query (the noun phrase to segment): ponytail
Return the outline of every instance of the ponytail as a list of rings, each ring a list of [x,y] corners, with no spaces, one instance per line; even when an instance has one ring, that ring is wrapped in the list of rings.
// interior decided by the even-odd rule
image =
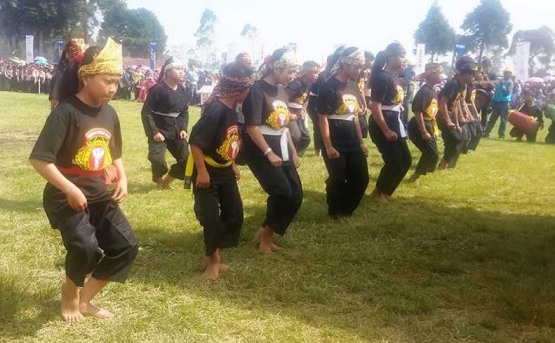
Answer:
[[[381,51],[376,55],[372,69],[372,74],[376,74],[384,69],[387,63],[388,57],[387,53],[385,51]]]

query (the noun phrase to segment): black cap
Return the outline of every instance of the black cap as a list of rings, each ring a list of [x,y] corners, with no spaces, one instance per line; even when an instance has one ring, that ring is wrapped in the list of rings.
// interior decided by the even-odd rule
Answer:
[[[477,71],[477,67],[476,63],[473,58],[472,58],[468,56],[461,56],[457,61],[456,65],[456,69],[459,73],[464,72],[475,72]]]

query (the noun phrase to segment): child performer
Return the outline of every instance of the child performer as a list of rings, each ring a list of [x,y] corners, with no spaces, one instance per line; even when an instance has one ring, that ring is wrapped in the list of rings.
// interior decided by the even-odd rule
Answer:
[[[376,57],[372,72],[371,85],[371,110],[372,114],[369,123],[369,132],[373,142],[378,148],[385,163],[378,178],[375,189],[372,194],[374,201],[387,202],[396,190],[410,168],[412,159],[406,140],[407,134],[400,117],[404,93],[398,82],[397,74],[404,70],[406,51],[400,43],[392,43],[383,51],[379,53]]]
[[[171,183],[176,179],[183,180],[188,153],[187,138],[187,129],[189,117],[188,106],[189,94],[181,82],[184,77],[184,65],[177,57],[171,57],[165,63],[161,71],[157,84],[151,88],[142,109],[142,119],[145,132],[148,139],[149,151],[148,158],[151,163],[153,179],[160,189],[170,189]],[[165,158],[166,148],[176,160],[175,164],[168,168]]]
[[[326,182],[326,192],[329,216],[333,219],[351,216],[360,203],[367,187],[369,180],[367,160],[367,151],[361,131],[359,116],[363,111],[364,102],[360,91],[355,81],[359,75],[365,62],[363,53],[354,46],[341,51],[335,63],[331,68],[328,80],[320,87],[318,98],[319,124],[325,148],[323,156],[329,176]]]
[[[223,249],[237,246],[243,221],[243,208],[237,182],[240,176],[239,171],[233,163],[241,147],[241,139],[238,128],[238,116],[235,107],[244,100],[255,80],[253,69],[242,63],[234,62],[225,66],[217,88],[206,106],[200,119],[192,129],[190,138],[191,152],[196,168],[193,176],[195,203],[195,214],[204,230],[204,238],[207,260],[204,274],[206,278],[214,280],[218,278],[220,271],[226,266],[221,263],[221,254]]]
[[[266,217],[263,224],[254,239],[262,253],[271,253],[281,249],[272,242],[274,234],[284,235],[287,229],[297,213],[302,203],[303,195],[301,181],[296,169],[301,165],[287,128],[290,115],[287,104],[289,100],[286,92],[282,85],[286,85],[295,76],[298,65],[294,52],[287,49],[277,49],[260,69],[261,79],[255,82],[243,104],[243,112],[248,134],[244,143],[247,163],[252,172],[268,195]]]
[[[289,110],[291,114],[291,120],[288,126],[293,142],[299,156],[302,156],[310,144],[310,135],[308,131],[308,119],[306,113],[307,102],[310,90],[312,86],[318,79],[318,74],[320,70],[320,66],[315,61],[306,61],[303,65],[297,78],[289,83],[285,89],[289,96]]]
[[[437,63],[428,63],[425,68],[425,75],[426,82],[419,90],[416,94],[412,104],[412,109],[414,116],[410,121],[408,127],[408,132],[410,139],[422,153],[421,157],[417,165],[415,172],[408,181],[415,182],[428,173],[433,173],[436,169],[438,164],[439,158],[437,143],[437,137],[439,133],[436,120],[436,116],[438,112],[438,105],[437,94],[433,88],[441,82],[442,66]]]
[[[110,318],[112,314],[91,304],[91,300],[111,281],[122,282],[126,280],[130,267],[138,252],[138,243],[130,225],[118,205],[127,195],[127,180],[122,161],[122,144],[120,126],[117,114],[108,103],[117,90],[122,72],[121,48],[109,38],[104,48],[92,47],[86,51],[78,69],[73,71],[78,75],[79,84],[64,84],[67,88],[73,90],[73,95],[58,105],[48,118],[31,154],[30,159],[33,166],[48,182],[44,191],[43,203],[46,214],[52,226],[60,231],[67,253],[65,262],[66,280],[62,287],[61,315],[66,322],[82,321],[84,314],[101,318]],[[115,178],[117,182],[114,193],[109,192],[105,183]],[[85,282],[86,277],[90,272],[92,276]]]
[[[442,170],[449,169],[454,169],[461,153],[462,145],[464,141],[463,133],[459,121],[462,112],[461,101],[465,99],[466,95],[466,88],[467,84],[472,83],[476,72],[476,68],[474,60],[467,56],[461,56],[456,63],[457,75],[446,84],[439,94],[439,104],[438,125],[442,133],[445,149],[443,158],[438,168]]]
[[[536,129],[531,132],[526,134],[527,142],[534,143],[536,142],[538,129],[539,130],[544,128],[543,115],[543,111],[541,107],[536,104],[533,94],[528,90],[524,90],[522,94],[524,98],[524,103],[517,111],[524,114],[528,115],[533,118],[537,121],[537,125]],[[517,141],[522,141],[524,134],[516,128],[513,128],[510,132],[511,137],[517,138]]]

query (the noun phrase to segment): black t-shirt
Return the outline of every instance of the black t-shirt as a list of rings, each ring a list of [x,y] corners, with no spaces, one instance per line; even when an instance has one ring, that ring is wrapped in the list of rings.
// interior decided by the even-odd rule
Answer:
[[[288,95],[284,88],[280,86],[273,86],[263,80],[257,80],[251,89],[242,106],[246,126],[250,126],[254,125],[259,126],[263,125],[268,126],[275,130],[279,130],[287,126],[289,122]],[[258,158],[263,157],[264,153],[256,145],[247,134],[244,143],[245,154],[247,158]],[[282,158],[280,142],[280,136],[268,135],[263,135],[266,141],[275,154]]]
[[[371,90],[372,88],[371,99],[372,101],[381,103],[384,106],[393,106],[398,105],[402,103],[404,98],[404,92],[401,86],[398,85],[398,77],[382,69],[382,71],[372,75],[371,82]]]
[[[206,108],[199,120],[192,129],[190,137],[189,144],[197,146],[201,149],[206,156],[209,156],[217,162],[223,164],[234,161],[241,147],[241,140],[239,135],[237,114],[236,110],[228,107],[218,100],[213,100]]]
[[[465,102],[469,104],[474,103],[476,96],[476,88],[474,84],[471,84],[466,86],[466,93]]]
[[[529,106],[528,107],[525,103],[521,108],[517,111],[528,115],[537,119],[538,122],[543,123],[543,112],[541,108],[536,104],[534,103],[533,105]]]
[[[108,104],[95,108],[88,106],[74,96],[59,104],[47,119],[29,158],[54,163],[57,167],[64,168],[80,169],[85,172],[101,172],[122,156],[122,140],[119,119],[114,109]],[[106,188],[103,176],[94,177],[62,173],[72,182],[81,189],[89,202],[108,200],[110,196]],[[52,201],[67,202],[64,194],[48,183],[44,197]]]
[[[285,89],[289,97],[289,104],[294,103],[303,107],[308,100],[309,94],[311,87],[310,85],[306,85],[299,79],[295,79],[288,84]],[[302,109],[293,107],[289,107],[291,112],[298,115],[302,113]]]
[[[454,77],[454,78],[447,82],[441,90],[439,94],[439,98],[446,97],[448,101],[447,105],[449,111],[453,111],[457,103],[461,99],[466,99],[466,85],[459,81],[458,77]]]
[[[147,137],[151,137],[160,132],[166,139],[177,139],[180,131],[187,131],[189,116],[188,108],[189,94],[183,85],[179,84],[176,90],[171,89],[165,82],[158,83],[149,90],[148,95],[141,112],[144,129]],[[175,118],[153,113],[155,112],[168,114],[171,113],[180,113]]]
[[[358,117],[363,103],[360,92],[356,83],[352,81],[342,82],[335,77],[332,77],[320,87],[318,97],[318,113],[321,115],[327,115],[340,114],[338,115],[352,114]],[[360,150],[360,143],[357,135],[355,121],[337,120],[331,119],[329,122],[330,139],[334,148],[340,152],[356,151]]]
[[[435,118],[438,112],[438,103],[437,94],[432,87],[425,84],[419,90],[416,94],[412,104],[412,109],[413,113],[423,113],[424,120],[431,121],[435,120]]]

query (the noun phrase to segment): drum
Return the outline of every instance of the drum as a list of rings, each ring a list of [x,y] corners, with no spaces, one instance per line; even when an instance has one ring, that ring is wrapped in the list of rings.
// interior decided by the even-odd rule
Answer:
[[[530,134],[539,129],[539,124],[536,119],[526,114],[519,112],[515,111],[509,114],[508,121],[518,130],[524,134]]]

